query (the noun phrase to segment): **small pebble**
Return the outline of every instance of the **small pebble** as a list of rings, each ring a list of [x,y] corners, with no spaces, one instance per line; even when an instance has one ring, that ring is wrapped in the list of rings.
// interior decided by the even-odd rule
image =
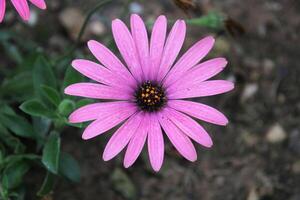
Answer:
[[[132,2],[131,4],[130,2],[129,9],[131,13],[141,14],[143,12],[143,8],[140,4],[136,2]]]
[[[258,90],[258,85],[255,83],[250,83],[252,84],[248,84],[245,86],[241,96],[241,101],[244,102],[246,101],[255,95]]]
[[[266,135],[266,138],[269,143],[273,143],[273,144],[282,142],[286,139],[287,135],[285,131],[280,124],[276,124],[271,127],[270,128]]]
[[[292,171],[296,174],[300,174],[300,160],[296,161],[292,166]]]

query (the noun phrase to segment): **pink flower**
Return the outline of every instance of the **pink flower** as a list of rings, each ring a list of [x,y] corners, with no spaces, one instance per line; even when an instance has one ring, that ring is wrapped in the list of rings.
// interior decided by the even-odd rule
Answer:
[[[27,0],[11,0],[11,2],[19,14],[22,18],[23,20],[28,21],[30,16],[30,12],[29,7]],[[2,22],[4,17],[6,6],[6,0],[0,0],[0,23]],[[36,6],[41,9],[46,9],[46,5],[44,0],[29,0],[30,2]]]
[[[122,124],[110,139],[104,150],[103,159],[107,161],[113,158],[127,146],[124,162],[126,168],[133,164],[141,152],[146,140],[151,164],[154,170],[158,171],[162,166],[164,155],[164,149],[163,130],[171,142],[181,155],[188,160],[194,161],[198,158],[192,140],[206,147],[212,147],[212,141],[206,130],[192,118],[197,118],[207,122],[223,126],[228,123],[227,118],[219,111],[209,106],[183,99],[216,95],[230,91],[234,88],[233,83],[225,80],[207,80],[223,70],[227,63],[225,58],[215,58],[198,64],[208,53],[214,45],[214,39],[210,36],[201,40],[191,47],[179,60],[175,62],[184,41],[186,30],[186,26],[183,20],[177,20],[166,39],[167,21],[165,16],[159,16],[154,25],[149,45],[147,31],[141,18],[134,14],[131,18],[131,32],[123,22],[117,19],[112,22],[112,31],[115,42],[125,62],[126,66],[108,49],[103,45],[93,40],[88,42],[88,47],[92,53],[102,65],[86,60],[79,59],[73,61],[72,66],[82,74],[99,83],[79,83],[68,86],[65,90],[66,94],[83,97],[108,100],[104,102],[100,102],[81,107],[70,115],[69,120],[72,124],[94,120],[83,132],[82,139],[89,139],[99,135],[118,125]]]

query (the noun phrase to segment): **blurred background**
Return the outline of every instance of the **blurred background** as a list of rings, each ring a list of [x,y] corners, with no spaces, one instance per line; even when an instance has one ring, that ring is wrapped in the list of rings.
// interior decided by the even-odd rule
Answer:
[[[43,200],[93,200],[97,199],[114,200],[128,199],[155,200],[300,200],[300,194],[300,53],[299,49],[300,39],[300,0],[181,0],[121,1],[116,0],[109,3],[92,15],[81,38],[78,36],[87,14],[101,0],[48,0],[46,12],[31,6],[31,20],[26,24],[22,22],[13,8],[9,6],[4,23],[0,25],[0,77],[1,89],[0,101],[11,108],[29,123],[37,121],[39,114],[32,117],[22,112],[18,107],[33,96],[32,69],[35,57],[42,54],[51,65],[58,83],[56,87],[58,91],[62,91],[66,83],[66,73],[73,58],[92,58],[85,43],[91,38],[107,45],[117,53],[111,35],[111,19],[122,18],[127,24],[131,13],[139,13],[151,28],[151,23],[158,15],[165,14],[171,23],[178,18],[186,19],[188,23],[187,35],[184,50],[197,41],[207,35],[213,35],[216,39],[215,47],[206,59],[214,57],[227,57],[229,64],[220,77],[235,82],[236,88],[230,93],[197,100],[220,109],[231,121],[225,128],[201,123],[212,136],[215,145],[209,150],[197,145],[198,159],[194,164],[183,159],[170,144],[167,140],[164,165],[158,174],[151,169],[146,148],[133,167],[126,169],[122,167],[123,154],[108,162],[102,161],[102,153],[111,133],[86,141],[81,140],[82,128],[61,125],[59,120],[48,121],[47,131],[55,126],[61,138],[61,150],[71,155],[79,164],[81,177],[73,183],[59,176],[49,191],[40,195]],[[36,194],[42,184],[46,173],[37,161],[30,161],[31,169],[22,174],[19,185],[10,188],[24,199],[37,199]],[[36,142],[22,137],[17,137],[25,148],[20,154],[31,152],[42,154],[43,150],[30,147]],[[1,157],[20,152],[15,150],[5,150]],[[65,168],[65,174],[75,166],[71,164]],[[82,78],[78,73],[73,72],[75,78]],[[47,79],[49,71],[42,71]],[[0,170],[3,174],[5,166],[0,166]],[[68,115],[60,110],[60,114]],[[7,145],[2,137],[3,145]],[[6,121],[0,118],[4,125]],[[15,136],[14,130],[9,130]]]

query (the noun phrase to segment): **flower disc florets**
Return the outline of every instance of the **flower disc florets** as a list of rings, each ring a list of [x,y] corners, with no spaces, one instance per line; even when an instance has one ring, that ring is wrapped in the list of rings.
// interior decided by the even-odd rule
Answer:
[[[136,102],[137,104],[140,109],[145,111],[152,112],[160,110],[165,104],[167,100],[163,87],[157,83],[151,81],[147,81],[143,83],[136,89],[135,96]]]

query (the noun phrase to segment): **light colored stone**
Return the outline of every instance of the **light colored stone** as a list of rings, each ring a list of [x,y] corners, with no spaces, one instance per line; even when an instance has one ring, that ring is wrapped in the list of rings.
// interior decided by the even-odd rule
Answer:
[[[275,62],[274,64],[273,60],[266,58],[265,58],[262,63],[264,71],[264,72],[266,75],[270,75],[274,69],[275,67]]]
[[[30,13],[30,17],[28,23],[28,24],[33,27],[34,26],[37,24],[38,20],[38,15],[36,11],[37,10],[32,9],[32,11]]]
[[[248,200],[259,200],[259,194],[258,196],[257,192],[255,188],[252,188],[249,193],[247,199]]]
[[[241,96],[241,101],[243,102],[247,101],[247,100],[255,95],[258,90],[258,85],[255,83],[250,83],[252,84],[248,84],[245,86]]]
[[[101,21],[97,20],[98,21],[94,21],[90,22],[87,28],[87,32],[88,32],[93,35],[101,36],[105,34],[106,30],[106,27],[105,26]]]
[[[134,13],[141,14],[143,11],[143,7],[141,6],[142,5],[136,2],[132,2],[131,4],[130,2],[129,9],[131,13]]]
[[[287,135],[285,131],[280,124],[276,124],[271,127],[270,128],[267,133],[266,136],[267,141],[270,143],[279,143],[285,140],[287,136]]]
[[[300,160],[296,161],[295,163],[293,163],[292,167],[292,171],[296,174],[300,174]]]
[[[84,16],[80,9],[74,8],[67,8],[61,12],[59,16],[59,19],[61,23],[66,29],[71,38],[74,40],[76,39],[79,33],[84,22]]]

